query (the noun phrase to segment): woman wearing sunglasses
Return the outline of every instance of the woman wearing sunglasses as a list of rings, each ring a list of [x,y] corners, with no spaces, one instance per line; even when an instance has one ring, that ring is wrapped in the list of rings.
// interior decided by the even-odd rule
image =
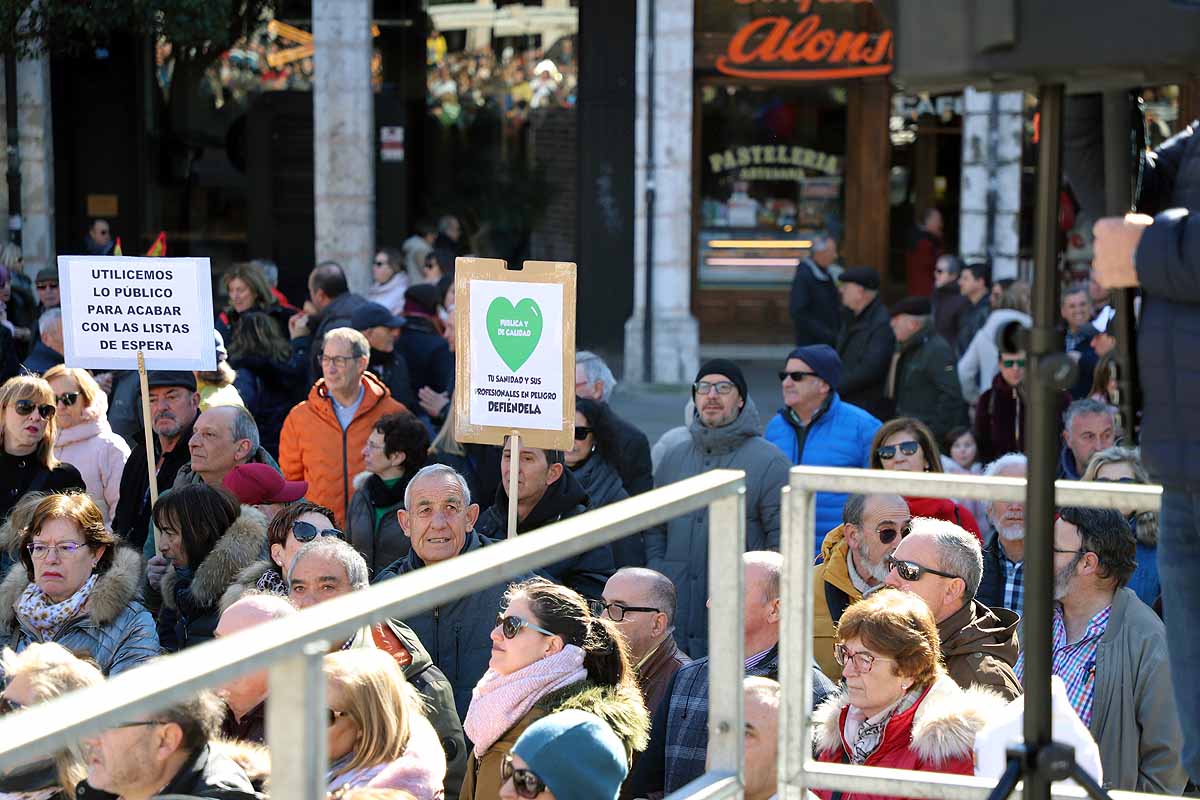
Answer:
[[[593,713],[609,725],[622,743],[627,764],[634,751],[642,751],[648,742],[649,718],[628,659],[627,648],[613,621],[592,616],[584,598],[574,591],[541,579],[512,585],[505,597],[505,605],[491,634],[492,650],[488,669],[475,688],[463,728],[473,743],[460,800],[492,800],[500,791],[504,761],[521,734],[534,722],[562,709],[577,709]]]
[[[17,532],[15,541],[1,543],[20,557],[0,585],[0,644],[19,652],[38,642],[57,642],[81,657],[89,657],[105,675],[122,672],[159,655],[160,649],[154,620],[139,598],[142,567],[140,554],[119,545],[119,541],[104,524],[97,505],[84,493],[55,494],[27,496],[13,511],[8,525],[0,530]]]
[[[334,526],[332,510],[319,504],[301,499],[287,505],[273,517],[267,527],[269,558],[256,561],[240,571],[236,579],[221,598],[220,607],[222,611],[248,591],[264,592],[287,597],[290,591],[285,576],[295,556],[304,545],[320,537],[329,536],[345,540],[345,534]]]
[[[942,473],[943,469],[940,453],[933,434],[925,424],[914,418],[902,417],[885,422],[877,432],[872,443],[870,458],[870,468],[887,470]],[[973,534],[982,541],[982,535],[976,518],[963,504],[948,499],[905,496],[905,500],[913,517],[931,517],[953,522]]]
[[[565,710],[550,715],[533,723],[518,738],[511,753],[505,756],[501,766],[500,800],[616,800],[628,770],[624,747],[607,723],[593,714],[579,710]]]
[[[87,370],[56,365],[42,375],[50,385],[55,397],[58,434],[54,446],[55,457],[74,466],[79,470],[89,493],[100,508],[106,525],[111,526],[112,513],[119,499],[121,478],[131,450],[124,439],[112,431],[107,419],[108,401],[104,392]]]
[[[979,687],[963,690],[947,675],[942,665],[937,627],[924,600],[914,595],[886,587],[850,607],[840,620],[834,656],[843,667],[844,688],[824,703],[814,714],[815,746],[818,761],[967,775],[974,774],[973,747],[975,735],[1006,703],[989,689]],[[859,800],[868,796],[844,793],[841,800]],[[815,790],[825,800],[835,794],[827,790]]]
[[[48,492],[86,489],[82,476],[74,466],[59,461],[54,452],[57,430],[55,421],[56,409],[54,392],[44,379],[31,375],[11,378],[0,387],[0,411],[3,415],[3,426],[0,430],[0,519],[4,518],[26,492]],[[0,568],[6,567],[11,562],[7,553],[0,559]]]
[[[1130,507],[1122,510],[1136,539],[1136,557],[1137,565],[1127,585],[1147,605],[1161,612],[1161,587],[1157,565],[1158,512],[1149,511],[1138,512]],[[1094,453],[1081,480],[1111,483],[1150,485],[1151,481],[1140,459],[1140,451],[1135,448],[1111,447]]]
[[[152,511],[154,525],[159,532],[160,554],[148,561],[146,603],[158,611],[158,633],[164,649],[173,652],[211,639],[219,618],[219,601],[244,567],[258,559],[267,544],[266,521],[261,512],[250,506],[242,506],[229,491],[200,483],[175,488],[160,496]]]
[[[418,800],[442,800],[446,765],[445,754],[437,734],[425,714],[425,707],[421,695],[406,679],[396,660],[383,649],[358,648],[332,653],[324,658],[328,712],[327,744],[329,763],[327,780],[330,797],[342,797],[345,792],[358,787],[407,790]]]
[[[593,509],[623,500],[629,496],[615,467],[619,445],[608,406],[594,400],[576,398],[575,437],[572,449],[565,452],[566,465],[588,494],[589,508]],[[611,544],[616,567],[644,566],[646,557],[643,537],[640,532]]]

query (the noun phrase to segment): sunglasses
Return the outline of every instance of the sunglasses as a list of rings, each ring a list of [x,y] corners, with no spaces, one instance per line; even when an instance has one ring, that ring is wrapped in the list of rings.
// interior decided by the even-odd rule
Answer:
[[[799,383],[806,377],[818,377],[816,373],[809,371],[780,371],[778,374],[779,380],[782,381],[790,377],[793,382]]]
[[[50,420],[55,416],[56,408],[54,405],[46,404],[40,404],[28,399],[16,400],[13,405],[15,409],[20,416],[30,416],[36,409],[44,420]]]
[[[886,544],[892,543],[897,537],[904,538],[911,532],[911,522],[908,522],[899,530],[889,527],[881,528],[877,530],[877,534],[881,543]]]
[[[328,715],[328,727],[331,727],[336,724],[337,720],[342,717],[347,715],[348,712],[341,710],[335,710],[330,708],[327,709]]]
[[[345,535],[341,530],[334,528],[319,530],[313,524],[302,521],[295,521],[292,526],[292,534],[297,542],[306,543],[312,541],[319,536],[323,537],[330,536],[345,540]]]
[[[1027,361],[1023,357],[1018,359],[1002,359],[1001,363],[1004,368],[1015,368],[1013,367],[1025,368]]]
[[[534,773],[528,769],[518,769],[514,767],[511,755],[505,754],[501,767],[501,777],[502,783],[512,779],[517,796],[528,800],[532,800],[547,789],[546,784]]]
[[[876,452],[879,458],[884,461],[890,460],[896,456],[897,450],[904,455],[909,456],[915,455],[921,448],[918,442],[909,440],[895,445],[885,445],[878,448]]]
[[[59,285],[57,282],[40,282],[35,284],[37,290],[42,290],[53,289],[57,289]]]
[[[593,434],[593,428],[584,426],[576,426],[574,434],[575,441],[584,441],[589,436]]]
[[[57,403],[60,403],[66,407],[71,407],[77,402],[80,396],[80,392],[67,392],[60,395],[56,395],[55,399]]]
[[[889,572],[895,570],[900,578],[908,582],[918,582],[924,574],[928,573],[951,579],[959,578],[959,576],[923,566],[915,562],[897,559],[889,554],[884,560],[884,566]]]
[[[555,634],[545,628],[536,625],[516,616],[497,614],[496,621],[496,626],[501,628],[504,638],[509,639],[513,639],[519,634],[522,629],[526,627],[543,634],[547,636],[554,636]]]
[[[1096,478],[1095,481],[1098,482],[1112,483],[1131,484],[1137,483],[1136,479],[1132,477],[1122,477],[1120,478]]]

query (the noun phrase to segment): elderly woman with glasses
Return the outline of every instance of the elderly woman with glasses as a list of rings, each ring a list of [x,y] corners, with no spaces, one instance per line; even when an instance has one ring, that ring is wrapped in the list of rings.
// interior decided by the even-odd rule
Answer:
[[[870,468],[901,471],[943,473],[943,467],[940,452],[933,434],[925,424],[914,418],[902,417],[885,422],[875,434],[870,451]],[[976,536],[982,542],[980,527],[974,515],[962,504],[950,499],[914,497],[905,496],[913,517],[930,517],[953,522]]]
[[[13,534],[6,547],[20,559],[0,584],[0,643],[20,652],[37,642],[57,642],[78,655],[90,658],[106,674],[120,673],[160,654],[154,620],[140,600],[141,556],[131,549],[119,546],[119,540],[105,527],[100,511],[87,494],[54,494],[27,497],[13,511],[8,524],[1,531]]]
[[[327,776],[331,798],[356,787],[405,789],[419,800],[441,800],[446,766],[445,754],[437,734],[426,717],[421,695],[406,679],[396,660],[383,649],[361,648],[332,653],[324,658],[324,671],[327,682],[328,723],[327,746],[330,765]]]
[[[974,774],[973,744],[975,735],[1006,703],[990,689],[975,687],[964,691],[947,675],[942,665],[938,629],[924,600],[917,596],[886,587],[850,607],[840,620],[834,656],[843,667],[844,688],[824,703],[814,714],[814,742],[818,761],[968,775]],[[859,800],[868,796],[845,793],[842,800]],[[827,789],[815,791],[824,800],[834,795]]]
[[[1127,507],[1120,510],[1127,520],[1136,541],[1136,556],[1137,566],[1127,585],[1147,605],[1161,611],[1161,585],[1159,577],[1156,551],[1159,525],[1158,513],[1153,511],[1140,511]],[[1140,484],[1150,484],[1151,480],[1140,458],[1140,451],[1135,448],[1111,447],[1094,453],[1081,480],[1111,483]]]
[[[56,365],[43,375],[55,395],[58,434],[54,447],[55,457],[76,467],[80,472],[89,493],[100,508],[106,525],[111,526],[112,514],[119,499],[121,478],[131,451],[124,439],[112,431],[107,419],[108,402],[105,393],[87,370]]]
[[[54,454],[57,435],[55,394],[49,383],[39,377],[29,375],[11,378],[0,387],[0,412],[4,415],[0,432],[0,519],[4,518],[26,492],[48,492],[86,489],[83,478],[74,466],[60,462]]]
[[[520,736],[535,722],[565,708],[588,711],[603,720],[620,739],[627,763],[634,752],[643,750],[648,743],[649,719],[630,664],[626,644],[612,620],[592,616],[585,598],[572,590],[538,578],[511,586],[491,635],[492,647],[488,669],[475,688],[463,728],[473,743],[460,800],[491,800],[500,794],[506,759]]]

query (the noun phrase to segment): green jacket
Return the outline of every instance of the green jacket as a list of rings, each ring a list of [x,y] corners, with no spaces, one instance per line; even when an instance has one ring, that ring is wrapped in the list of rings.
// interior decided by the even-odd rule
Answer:
[[[896,366],[894,393],[897,417],[914,417],[926,424],[934,434],[938,441],[954,427],[967,424],[967,409],[962,394],[957,372],[957,363],[950,345],[936,333],[931,322],[906,341],[897,343],[898,360]]]

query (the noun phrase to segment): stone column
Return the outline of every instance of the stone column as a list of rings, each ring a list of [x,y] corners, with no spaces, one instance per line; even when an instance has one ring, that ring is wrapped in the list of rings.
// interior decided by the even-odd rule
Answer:
[[[638,0],[637,95],[635,162],[635,305],[632,317],[626,322],[625,380],[687,384],[693,380],[699,364],[698,322],[691,314],[692,177],[694,0],[656,0],[655,74],[648,75],[648,38],[649,0]],[[654,120],[654,179],[656,188],[652,264],[646,264],[647,212],[645,195],[648,177],[647,122],[650,114]],[[652,375],[644,375],[643,360],[646,268],[654,270],[652,309],[653,339]],[[647,108],[649,80],[655,84],[654,109]]]
[[[345,269],[352,291],[362,293],[369,287],[374,246],[375,216],[374,100],[370,78],[371,47],[371,0],[322,0],[313,4],[314,64],[313,98],[314,110],[314,137],[315,257],[317,263],[328,260],[338,261]]]
[[[1019,92],[992,93],[980,92],[967,88],[964,97],[963,141],[960,218],[960,254],[965,262],[986,260],[990,256],[993,267],[993,278],[1017,278],[1019,273],[1019,227],[1023,117],[1023,95]],[[990,225],[991,243],[989,252],[989,194],[993,194]]]
[[[35,58],[18,61],[17,69],[17,94],[21,172],[22,251],[26,272],[32,279],[41,268],[55,263],[53,148],[49,59],[42,54]],[[8,242],[8,227],[7,188],[0,185],[0,207],[3,211],[3,241]],[[5,105],[0,103],[0,129],[7,138]],[[3,71],[4,61],[0,58],[0,96],[4,87]],[[0,166],[7,176],[7,158]]]

